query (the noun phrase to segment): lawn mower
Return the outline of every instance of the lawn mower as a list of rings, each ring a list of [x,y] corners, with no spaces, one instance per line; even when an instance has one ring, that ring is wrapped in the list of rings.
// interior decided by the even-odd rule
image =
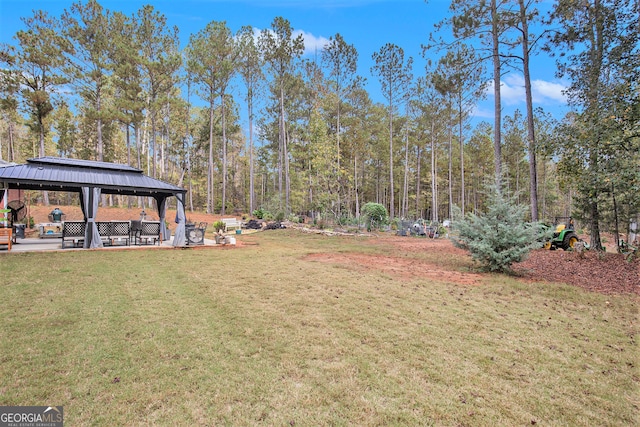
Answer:
[[[544,247],[548,249],[554,250],[558,248],[561,248],[565,250],[573,249],[576,243],[580,241],[574,229],[574,223],[572,217],[556,217],[554,223],[554,230],[553,235],[550,240],[546,241]],[[589,247],[583,242],[585,248]]]

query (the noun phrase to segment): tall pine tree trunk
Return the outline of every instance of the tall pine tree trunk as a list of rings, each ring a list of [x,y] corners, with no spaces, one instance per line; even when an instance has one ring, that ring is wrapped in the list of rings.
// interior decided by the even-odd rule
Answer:
[[[360,213],[359,199],[358,186],[358,180],[357,159],[357,154],[354,154],[354,176],[355,198],[355,216],[359,219]],[[359,220],[358,222],[359,225]]]
[[[436,145],[435,126],[435,122],[432,122],[431,129],[431,191],[432,195],[431,220],[437,223],[438,219],[438,198],[437,185],[436,156]]]
[[[529,169],[530,181],[530,196],[531,220],[534,222],[538,221],[538,205],[537,182],[536,148],[532,94],[530,73],[529,60],[528,20],[524,0],[519,0],[520,16],[522,27],[523,72],[524,76],[527,117]]]
[[[100,86],[98,86],[97,96],[96,101],[96,112],[98,116],[97,119],[97,160],[101,162],[104,161],[104,149],[102,129],[101,97]]]
[[[14,125],[13,120],[9,120],[8,137],[8,147],[7,160],[12,163],[15,159],[14,132]]]
[[[155,111],[151,111],[151,133],[150,144],[149,148],[152,152],[152,168],[153,178],[157,178],[157,161],[156,138],[156,115]]]
[[[288,153],[288,146],[289,136],[287,131],[285,131],[284,138],[284,146],[283,155],[284,153],[285,175],[286,196],[285,198],[286,202],[285,209],[285,214],[289,214],[291,212],[290,197],[291,188],[290,173],[290,165]]]
[[[459,137],[460,157],[461,195],[460,202],[461,200],[461,210],[463,216],[465,213],[465,179],[464,156],[464,151],[463,128],[463,111],[462,100],[460,99],[458,104],[459,124]]]
[[[227,147],[226,132],[225,113],[225,109],[224,90],[221,93],[221,108],[222,138],[222,196],[222,202],[221,215],[226,215],[226,198],[227,176]]]
[[[340,132],[341,126],[340,122],[341,116],[340,117],[341,109],[340,110],[341,104],[340,99],[338,99],[337,118],[337,127],[336,131],[337,145],[337,160],[336,158],[337,168],[336,174],[338,181],[338,189],[337,194],[338,210],[337,208],[338,217],[340,217],[341,210],[342,192],[342,181],[341,164],[340,141]]]
[[[213,143],[214,121],[214,109],[213,98],[211,98],[210,106],[209,123],[209,147],[208,160],[207,197],[207,213],[214,213],[214,179],[213,175],[214,169]]]
[[[278,161],[278,181],[279,203],[279,207],[282,211],[283,183],[283,171],[285,139],[284,130],[285,127],[284,122],[284,88],[282,87],[283,83],[281,81],[280,92],[280,107],[278,140],[279,144]]]
[[[421,186],[421,154],[422,150],[420,148],[420,144],[417,144],[416,161],[416,209],[416,216],[420,218],[423,216],[421,212],[420,206]]]
[[[249,199],[250,214],[256,209],[255,192],[255,178],[254,155],[253,127],[253,103],[252,98],[250,95],[248,98],[248,107],[249,129],[249,188]]]
[[[408,212],[408,179],[409,173],[408,175],[409,165],[409,148],[408,129],[405,134],[405,158],[404,162],[405,166],[404,171],[403,192],[402,211],[402,216],[406,219]]]
[[[394,219],[395,215],[394,186],[393,159],[393,115],[392,104],[390,101],[389,108],[389,172],[389,186],[390,190],[389,197],[390,197],[389,208],[390,219]]]
[[[493,77],[494,79],[494,155],[495,181],[498,192],[501,192],[502,173],[501,156],[501,65],[501,59],[499,55],[499,19],[496,0],[491,0],[492,36]]]
[[[38,114],[39,134],[39,156],[44,158],[45,154],[45,141],[44,122],[43,118]],[[43,191],[43,203],[45,206],[49,206],[49,196],[48,191]]]
[[[448,128],[448,179],[449,201],[449,217],[452,218],[453,216],[453,176],[452,155],[453,157],[452,148],[452,140],[453,136],[452,125],[450,121]]]

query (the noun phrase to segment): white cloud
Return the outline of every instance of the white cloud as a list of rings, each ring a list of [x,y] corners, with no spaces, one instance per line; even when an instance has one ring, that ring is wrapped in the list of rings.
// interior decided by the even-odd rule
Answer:
[[[501,98],[503,102],[508,105],[515,105],[524,102],[525,100],[524,78],[519,75],[509,74],[502,79],[501,84]],[[493,83],[491,89],[493,94]]]
[[[533,103],[546,105],[559,103],[563,104],[567,104],[567,99],[563,92],[567,87],[560,81],[532,80],[531,84],[532,88],[532,95]],[[502,79],[501,84],[501,100],[507,105],[515,105],[524,104],[525,98],[524,77],[519,74],[509,74]],[[493,96],[493,82],[489,83],[486,92],[488,96]]]
[[[484,108],[483,107],[479,105],[475,105],[473,111],[471,112],[471,116],[480,119],[493,119],[494,117],[494,112],[495,111]]]
[[[306,32],[302,30],[295,30],[292,35],[294,38],[301,34],[304,39],[304,54],[314,55],[315,54],[320,54],[325,45],[326,45],[330,42],[327,38],[320,36],[317,37],[310,33]]]
[[[304,41],[304,50],[303,55],[311,55],[320,54],[325,45],[329,44],[329,39],[321,36],[316,36],[311,33],[307,32],[303,30],[294,30],[292,34],[292,38],[295,38],[302,34]],[[257,42],[262,30],[254,28],[254,38]],[[270,28],[266,30],[273,34],[273,32]]]
[[[560,82],[551,82],[540,80],[533,80],[532,85],[533,93],[538,95],[543,99],[553,100],[565,104],[567,103],[567,96],[563,93],[566,88],[567,87]]]

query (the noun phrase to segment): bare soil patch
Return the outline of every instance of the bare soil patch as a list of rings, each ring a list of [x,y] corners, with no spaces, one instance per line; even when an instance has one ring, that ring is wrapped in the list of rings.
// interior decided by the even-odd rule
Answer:
[[[371,270],[377,270],[407,279],[412,279],[418,277],[427,278],[447,282],[451,282],[466,285],[479,285],[483,275],[475,273],[468,273],[449,270],[431,263],[426,263],[416,259],[367,254],[347,253],[315,253],[305,257],[306,260],[339,264],[349,266],[355,269],[364,271]]]
[[[542,281],[564,283],[600,293],[611,294],[627,293],[640,295],[640,262],[636,259],[629,263],[622,255],[610,253],[600,254],[593,252],[586,252],[582,254],[560,250],[552,251],[540,249],[532,252],[526,260],[513,266],[516,275],[527,281]],[[307,259],[349,265],[362,270],[375,269],[409,279],[417,277],[426,277],[466,285],[479,285],[484,274],[478,273],[453,271],[449,268],[403,256],[402,254],[427,251],[437,251],[441,256],[468,257],[468,253],[455,247],[448,239],[435,239],[399,237],[372,239],[372,244],[392,245],[397,251],[395,256],[370,255],[349,253],[333,254],[324,253],[310,255]]]

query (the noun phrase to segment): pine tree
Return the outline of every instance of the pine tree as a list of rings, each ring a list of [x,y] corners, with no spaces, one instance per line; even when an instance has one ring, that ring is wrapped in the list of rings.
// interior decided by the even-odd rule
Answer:
[[[249,26],[244,26],[237,34],[240,56],[240,60],[238,61],[239,73],[246,88],[247,113],[249,122],[249,173],[249,211],[253,212],[256,207],[255,188],[255,181],[254,140],[254,135],[253,131],[254,123],[254,104],[262,86],[264,75],[262,71],[263,63],[263,59],[260,54],[255,37],[255,30]]]
[[[394,187],[394,175],[393,171],[394,157],[393,141],[394,135],[393,131],[394,113],[398,108],[396,104],[405,98],[405,93],[408,89],[412,78],[411,72],[413,61],[410,56],[405,62],[404,50],[395,44],[387,43],[371,56],[375,63],[371,70],[372,74],[376,75],[379,79],[383,95],[387,102],[389,122],[389,212],[392,220],[395,214]]]
[[[278,99],[278,190],[280,202],[279,208],[282,208],[283,182],[285,186],[284,190],[285,202],[284,210],[288,213],[290,212],[290,177],[288,141],[287,129],[288,125],[287,116],[285,112],[285,100],[288,95],[286,86],[288,81],[293,73],[297,61],[302,55],[304,51],[304,37],[300,34],[294,36],[294,31],[289,21],[281,16],[273,19],[271,29],[263,29],[258,40],[258,44],[268,68],[274,79],[273,90]]]
[[[105,149],[103,137],[103,130],[111,119],[106,105],[110,89],[110,81],[109,46],[112,41],[109,25],[111,18],[111,13],[94,0],[90,0],[85,4],[80,2],[72,4],[69,11],[65,10],[62,16],[62,33],[68,42],[63,52],[67,58],[63,68],[64,72],[82,99],[88,116],[95,123],[96,147],[96,160],[103,162]]]
[[[358,57],[358,53],[354,45],[347,44],[341,35],[338,32],[335,36],[331,37],[328,44],[323,48],[322,55],[323,64],[328,68],[329,76],[332,90],[335,95],[336,105],[336,118],[335,131],[337,152],[336,163],[334,173],[337,177],[340,186],[339,195],[340,199],[342,196],[344,181],[343,170],[344,166],[341,163],[342,152],[341,143],[343,125],[341,122],[344,108],[343,105],[344,101],[354,90],[358,89],[361,83],[361,78],[356,75]],[[338,210],[341,204],[339,199],[338,204]]]

